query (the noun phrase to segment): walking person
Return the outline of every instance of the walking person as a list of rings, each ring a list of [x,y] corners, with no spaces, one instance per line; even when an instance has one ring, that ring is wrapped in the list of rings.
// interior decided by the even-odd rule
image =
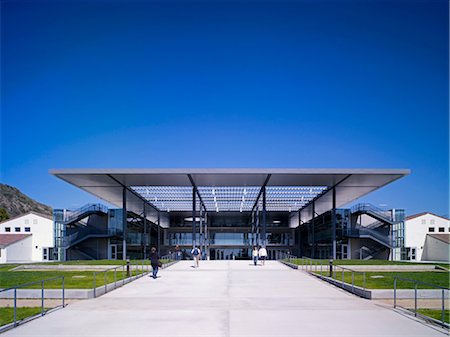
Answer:
[[[253,262],[255,267],[257,264],[258,258],[258,254],[259,254],[258,250],[256,246],[254,246],[252,252]]]
[[[259,258],[261,261],[262,266],[266,265],[265,264],[265,261],[267,257],[267,251],[265,247],[263,246],[261,246],[259,250]]]
[[[155,247],[152,247],[151,249],[150,258],[152,269],[152,276],[155,280],[157,277],[158,270],[161,265],[161,263],[159,260],[159,256],[157,252]]]
[[[194,247],[191,251],[191,253],[195,262],[195,266],[193,266],[199,268],[199,259],[201,255],[201,250],[195,246]]]

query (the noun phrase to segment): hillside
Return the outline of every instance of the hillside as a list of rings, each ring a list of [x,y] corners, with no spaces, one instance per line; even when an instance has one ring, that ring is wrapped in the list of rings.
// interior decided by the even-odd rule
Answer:
[[[33,211],[39,213],[47,215],[52,216],[52,208],[46,205],[40,203],[30,198],[21,192],[17,188],[4,184],[0,184],[0,209],[3,208],[7,211],[10,218]]]

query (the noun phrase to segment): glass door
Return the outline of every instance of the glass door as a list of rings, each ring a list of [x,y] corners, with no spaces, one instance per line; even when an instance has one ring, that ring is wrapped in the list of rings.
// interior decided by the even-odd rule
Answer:
[[[110,247],[110,259],[116,260],[117,258],[117,244],[111,244]]]

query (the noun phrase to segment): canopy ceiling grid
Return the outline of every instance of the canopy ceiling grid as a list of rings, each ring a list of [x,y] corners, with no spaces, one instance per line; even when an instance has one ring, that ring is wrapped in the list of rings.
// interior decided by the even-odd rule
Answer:
[[[315,213],[321,214],[333,208],[333,187],[336,195],[335,207],[341,207],[410,173],[407,169],[53,169],[50,173],[65,181],[118,207],[122,207],[123,188],[126,187],[127,209],[141,214],[144,201],[162,212],[192,211],[193,201],[193,187],[196,188],[196,210],[201,209],[200,199],[208,212],[219,212],[224,211],[247,212],[252,210],[255,205],[261,205],[262,196],[261,189],[266,185],[266,210],[291,212],[301,210],[302,220],[307,221],[312,218],[312,201],[314,201]]]

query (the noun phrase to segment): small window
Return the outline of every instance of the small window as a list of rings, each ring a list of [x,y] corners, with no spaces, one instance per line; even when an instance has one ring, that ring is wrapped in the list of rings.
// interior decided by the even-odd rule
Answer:
[[[443,227],[439,227],[438,230],[440,232],[445,232],[445,228]]]
[[[5,227],[5,232],[11,232],[11,227]]]
[[[24,230],[26,232],[31,232],[31,228],[29,227],[25,227]]]
[[[431,225],[434,225],[435,224],[435,220],[433,219],[431,219],[430,222]]]
[[[29,219],[25,219],[25,224],[29,224]]]
[[[38,222],[38,220],[37,219],[33,219],[33,224],[37,224]]]
[[[428,230],[430,232],[435,232],[435,228],[433,227],[429,227]]]
[[[426,224],[426,220],[424,219],[422,219],[421,222],[421,224]]]
[[[411,248],[411,260],[416,260],[416,248]]]
[[[20,232],[21,230],[21,228],[19,227],[15,227],[15,232]]]

